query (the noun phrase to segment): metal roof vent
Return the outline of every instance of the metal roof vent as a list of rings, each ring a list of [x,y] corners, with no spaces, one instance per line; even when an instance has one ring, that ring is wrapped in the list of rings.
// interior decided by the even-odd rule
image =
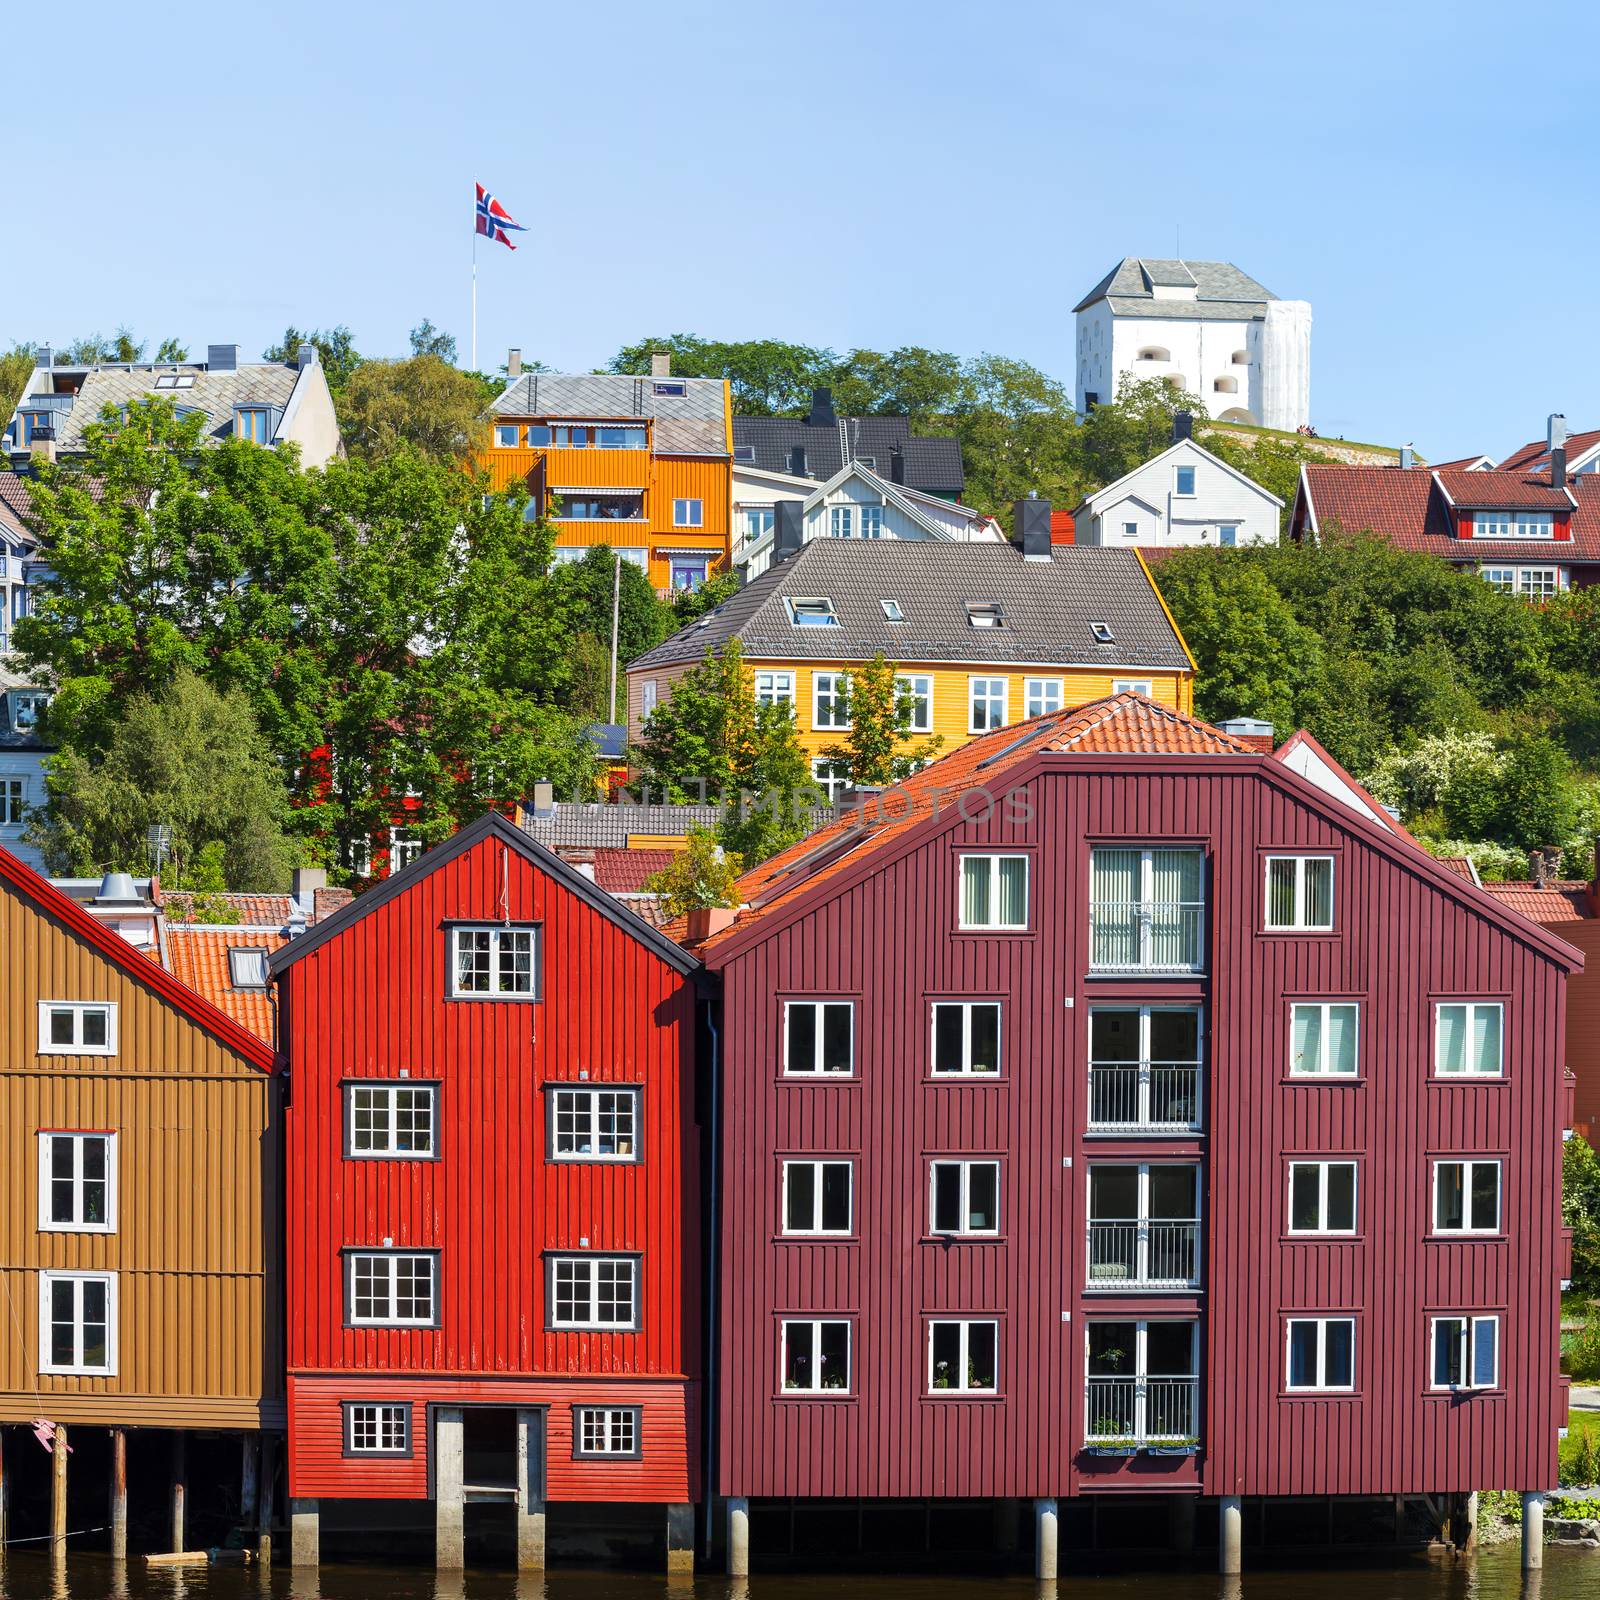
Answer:
[[[95,904],[114,904],[141,903],[133,878],[127,872],[109,872],[103,877],[95,900]]]

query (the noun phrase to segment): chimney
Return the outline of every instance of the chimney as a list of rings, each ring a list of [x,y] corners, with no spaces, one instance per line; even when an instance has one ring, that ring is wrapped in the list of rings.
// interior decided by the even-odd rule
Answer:
[[[813,392],[811,409],[807,419],[809,425],[815,427],[834,427],[837,421],[833,406],[830,387],[814,387]]]
[[[654,352],[651,356],[651,376],[658,379],[671,377],[671,357],[670,352]]]
[[[899,444],[895,444],[891,449],[890,462],[890,481],[901,486],[906,483],[905,457],[903,450]]]
[[[292,870],[290,893],[302,917],[309,920],[314,916],[316,893],[327,888],[327,873],[324,868],[300,867]]]
[[[237,371],[239,363],[239,344],[209,344],[207,348],[207,370],[211,372]]]
[[[1552,885],[1560,881],[1563,852],[1560,846],[1545,846],[1543,852],[1546,864],[1546,881]]]
[[[591,881],[595,881],[595,871],[596,853],[593,847],[560,847],[556,853],[583,876]]]
[[[1219,731],[1226,733],[1260,753],[1271,754],[1274,748],[1274,728],[1272,723],[1259,719],[1244,717],[1237,717],[1215,723]]]
[[[36,347],[35,356],[35,362],[37,367],[48,369],[52,367],[54,354],[52,348],[48,346]]]
[[[545,780],[535,782],[533,789],[533,814],[538,819],[547,820],[553,817],[555,808],[552,782]]]
[[[803,516],[804,502],[796,500],[785,500],[774,503],[774,542],[771,562],[775,564],[798,552],[803,544]]]
[[[1051,542],[1051,508],[1049,500],[1040,499],[1034,491],[1027,498],[1014,502],[1013,540],[1027,561],[1050,561],[1052,557]]]
[[[1399,465],[1402,470],[1410,470],[1415,464],[1414,446],[1408,443],[1400,448],[1399,457]]]
[[[295,360],[297,369],[302,371],[317,364],[319,360],[319,352],[315,344],[309,341],[303,341],[297,348]]]
[[[1174,412],[1172,422],[1172,440],[1174,444],[1193,437],[1193,421],[1192,414],[1185,409]]]
[[[806,447],[802,445],[795,445],[790,448],[788,470],[791,475],[800,476],[808,476]]]
[[[522,361],[520,348],[513,347],[508,350],[507,371],[508,378],[515,379],[521,376],[522,368]]]
[[[1543,850],[1536,849],[1529,852],[1528,856],[1531,884],[1537,889],[1543,889],[1546,885],[1546,859]]]
[[[1547,445],[1552,450],[1558,447],[1565,447],[1568,441],[1568,433],[1566,420],[1564,414],[1550,414],[1547,421]]]
[[[1551,487],[1556,490],[1566,489],[1567,483],[1567,447],[1563,444],[1552,447],[1550,454],[1551,467],[1550,471]]]

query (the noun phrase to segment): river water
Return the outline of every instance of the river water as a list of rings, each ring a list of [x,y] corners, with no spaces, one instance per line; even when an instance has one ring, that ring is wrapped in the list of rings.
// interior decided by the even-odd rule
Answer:
[[[107,1559],[83,1556],[54,1568],[47,1557],[12,1553],[0,1569],[0,1600],[636,1600],[1042,1600],[1053,1594],[1056,1600],[1523,1600],[1600,1600],[1600,1552],[1559,1548],[1547,1549],[1545,1570],[1525,1581],[1515,1543],[1460,1561],[1422,1557],[1389,1566],[1319,1564],[1314,1567],[1259,1566],[1239,1579],[1224,1580],[1205,1572],[1066,1576],[1056,1586],[1042,1586],[1025,1577],[1001,1578],[759,1575],[745,1582],[712,1575],[693,1580],[573,1570],[533,1577],[491,1572],[444,1575],[421,1569],[330,1565],[311,1575],[279,1565],[267,1573],[240,1568],[148,1568],[135,1559],[121,1575]]]

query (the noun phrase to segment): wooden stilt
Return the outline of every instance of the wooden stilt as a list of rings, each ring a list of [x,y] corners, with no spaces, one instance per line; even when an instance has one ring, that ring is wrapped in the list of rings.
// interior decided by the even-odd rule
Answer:
[[[127,1557],[128,1511],[126,1449],[126,1431],[115,1427],[111,1432],[110,1533],[111,1554],[114,1560],[125,1561]]]
[[[181,1430],[175,1430],[172,1436],[172,1517],[171,1550],[175,1553],[185,1552],[186,1468],[186,1433]]]
[[[68,1436],[66,1426],[57,1424],[53,1441],[53,1466],[51,1508],[51,1552],[54,1557],[64,1556],[66,1548],[67,1526],[68,1454]]]
[[[256,1433],[246,1433],[241,1436],[241,1482],[239,1504],[239,1520],[241,1528],[246,1532],[257,1531],[256,1516],[258,1498],[257,1481],[260,1435]]]
[[[260,1437],[260,1468],[258,1476],[258,1496],[255,1514],[255,1525],[264,1534],[274,1527],[277,1434],[266,1432]]]
[[[8,1479],[6,1474],[5,1445],[6,1430],[0,1426],[0,1561],[4,1560],[7,1520]]]

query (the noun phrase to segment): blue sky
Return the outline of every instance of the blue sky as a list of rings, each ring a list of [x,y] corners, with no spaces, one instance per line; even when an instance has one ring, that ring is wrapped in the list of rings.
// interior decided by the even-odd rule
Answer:
[[[184,8],[181,27],[122,4],[16,8],[5,25],[17,138],[0,251],[0,339],[63,340],[128,323],[140,336],[263,347],[287,325],[349,324],[363,353],[402,353],[408,329],[426,315],[468,341],[472,182],[484,180],[529,228],[518,251],[480,250],[480,365],[497,366],[510,343],[558,368],[590,368],[631,338],[675,331],[889,348],[902,343],[1021,356],[1071,384],[1072,304],[1123,254],[1168,255],[1231,259],[1281,296],[1313,303],[1312,417],[1324,434],[1416,445],[1428,456],[1509,451],[1563,409],[1574,427],[1600,426],[1594,112],[1600,93],[1600,9],[1588,4],[1198,4],[1150,0],[1139,6],[885,0],[473,5],[281,2],[264,8]]]

